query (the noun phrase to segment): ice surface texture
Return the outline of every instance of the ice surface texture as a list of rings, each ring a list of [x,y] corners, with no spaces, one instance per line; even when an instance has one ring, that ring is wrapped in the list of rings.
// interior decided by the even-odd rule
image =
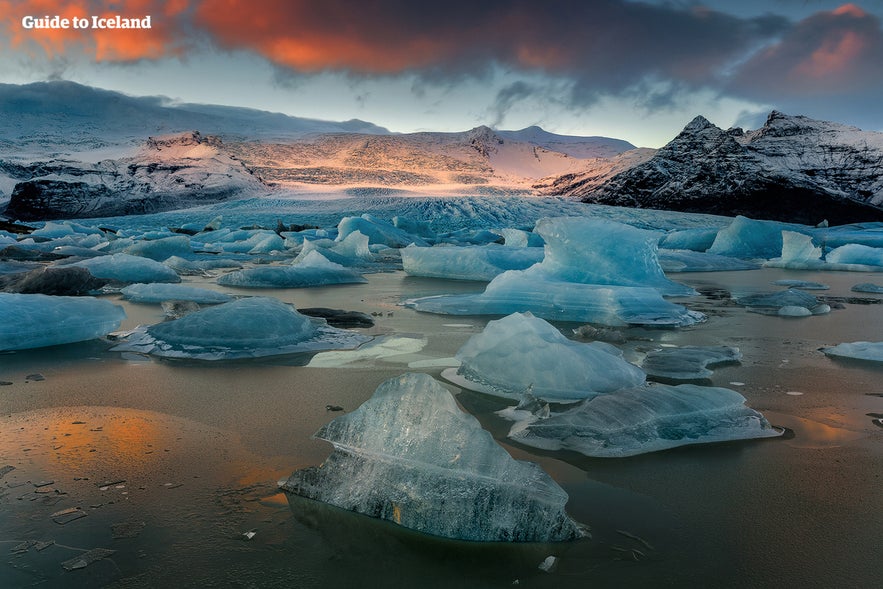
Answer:
[[[234,271],[218,278],[219,285],[247,288],[297,288],[349,283],[363,283],[367,280],[356,272],[328,260],[319,251],[313,250],[295,265],[287,266],[271,266],[251,268]]]
[[[160,303],[164,301],[175,300],[191,301],[200,304],[218,304],[230,301],[234,298],[227,294],[206,289],[178,284],[148,284],[136,283],[123,288],[121,292],[124,298],[139,303]]]
[[[525,269],[543,260],[543,249],[534,247],[514,247],[491,244],[486,246],[419,247],[409,246],[401,250],[403,269],[408,275],[461,280],[489,281],[503,272],[509,270]]]
[[[573,450],[592,457],[624,457],[691,444],[769,437],[780,435],[760,413],[744,405],[745,399],[737,392],[724,388],[683,384],[678,386],[664,385],[648,385],[621,390],[613,394],[598,396],[583,402],[571,409],[543,419],[533,416],[513,424],[509,437],[525,445],[548,450]]]
[[[456,372],[467,380],[467,389],[472,383],[480,385],[482,392],[519,400],[528,389],[533,396],[547,401],[564,402],[579,400],[644,383],[644,373],[637,367],[625,361],[615,347],[600,342],[584,343],[570,340],[549,323],[530,314],[515,313],[499,320],[489,322],[482,332],[471,337],[457,352],[456,357],[462,364]]]
[[[332,443],[335,449],[322,465],[297,471],[281,486],[287,491],[373,517],[384,519],[428,534],[464,540],[546,542],[576,539],[582,535],[581,528],[563,510],[569,496],[537,464],[514,460],[472,416],[459,410],[451,394],[429,375],[410,373],[385,381],[361,407],[326,424],[314,436]]]
[[[123,309],[106,301],[88,297],[67,297],[36,294],[20,294],[0,293],[0,351],[27,349],[83,341],[101,337],[118,328],[125,315]]]
[[[643,370],[650,376],[675,380],[695,380],[709,377],[714,373],[706,367],[724,363],[737,362],[743,357],[738,348],[726,346],[684,346],[675,348],[666,348],[648,353],[642,364]]]
[[[831,347],[822,348],[823,352],[828,355],[870,361],[883,362],[883,342],[874,342],[858,341],[860,342],[844,343]]]
[[[166,357],[217,360],[260,357],[322,350],[354,348],[371,338],[356,333],[330,327],[322,320],[313,320],[299,313],[289,305],[272,298],[252,297],[237,300],[186,315],[182,318],[139,329],[129,336],[129,341],[114,348],[113,351],[131,351]]]
[[[123,253],[113,254],[113,255],[97,257],[77,262],[71,265],[87,268],[94,277],[121,282],[134,283],[149,283],[153,282],[170,283],[177,283],[181,280],[177,273],[169,267],[150,259]]]
[[[659,290],[669,294],[691,294],[693,289],[667,280],[658,262],[655,234],[639,230],[611,221],[575,218],[540,219],[536,230],[546,241],[545,256],[542,262],[524,270],[507,271],[493,279],[482,294],[450,295],[420,298],[406,303],[420,311],[458,315],[508,314],[529,311],[539,317],[551,320],[588,322],[616,326],[632,324],[676,326],[689,325],[704,320],[704,316],[664,300]]]

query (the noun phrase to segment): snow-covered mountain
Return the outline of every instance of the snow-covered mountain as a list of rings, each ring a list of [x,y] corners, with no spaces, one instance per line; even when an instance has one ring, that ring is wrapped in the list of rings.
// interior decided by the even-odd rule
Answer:
[[[572,157],[585,159],[592,158],[611,158],[629,150],[635,149],[634,145],[625,140],[598,136],[574,136],[553,134],[537,126],[531,126],[520,130],[496,130],[497,135],[505,139],[528,143]]]
[[[834,223],[883,219],[883,133],[863,131],[853,127],[773,111],[761,129],[746,132],[738,128],[723,130],[700,116],[691,121],[678,136],[648,159],[600,181],[591,171],[559,179],[544,187],[547,193],[575,196],[587,202],[637,207],[731,215],[742,214],[750,217],[812,223],[827,219]]]
[[[228,152],[218,138],[189,132],[150,139],[130,156],[91,163],[80,161],[57,159],[22,164],[0,161],[0,176],[5,178],[5,184],[15,184],[4,215],[21,220],[33,220],[137,214],[180,208],[217,201],[246,192],[266,192],[267,186],[238,160]]]

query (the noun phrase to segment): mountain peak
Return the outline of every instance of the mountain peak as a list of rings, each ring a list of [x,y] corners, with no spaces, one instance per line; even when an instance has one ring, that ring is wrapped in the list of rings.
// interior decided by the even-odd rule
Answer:
[[[693,119],[684,127],[683,132],[696,132],[711,128],[715,128],[717,127],[702,115],[698,115]]]

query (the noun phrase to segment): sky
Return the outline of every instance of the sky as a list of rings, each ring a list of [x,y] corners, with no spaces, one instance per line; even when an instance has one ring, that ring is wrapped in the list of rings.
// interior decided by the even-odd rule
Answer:
[[[721,127],[758,128],[772,109],[883,131],[883,26],[883,0],[849,3],[808,0],[644,0],[457,0],[426,2],[415,0],[72,0],[0,0],[0,80],[9,84],[61,79],[140,96],[166,96],[172,101],[235,105],[325,120],[363,119],[397,132],[466,130],[482,124],[505,130],[535,125],[559,134],[616,136],[640,146],[659,147],[671,139],[699,113]],[[23,16],[53,17],[69,18],[151,18],[150,30],[24,28]]]

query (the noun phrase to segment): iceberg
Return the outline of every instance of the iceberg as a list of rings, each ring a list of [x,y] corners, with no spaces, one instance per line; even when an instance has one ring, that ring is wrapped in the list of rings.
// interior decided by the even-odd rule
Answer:
[[[231,272],[218,278],[217,283],[226,286],[246,288],[299,288],[351,283],[366,283],[366,279],[356,272],[328,260],[318,250],[312,250],[295,265],[283,266],[273,266],[250,268]]]
[[[485,246],[455,246],[421,247],[412,245],[400,250],[404,270],[408,275],[459,280],[489,281],[503,272],[509,270],[525,269],[543,260],[543,250],[535,247],[511,247],[492,244]]]
[[[710,253],[741,258],[764,258],[769,259],[779,256],[783,249],[783,230],[797,232],[801,229],[805,231],[811,231],[808,227],[771,221],[754,220],[741,216],[737,216],[730,225],[719,230],[712,245],[706,250]]]
[[[683,384],[675,386],[658,384],[639,386],[588,399],[571,409],[543,418],[534,414],[513,424],[508,437],[522,444],[546,450],[572,450],[591,457],[625,457],[692,444],[781,436],[760,413],[746,406],[744,397],[735,391],[724,388]]]
[[[883,342],[875,342],[860,341],[849,343],[842,343],[835,346],[820,348],[827,355],[862,360],[879,362],[883,362]]]
[[[119,328],[121,322],[126,316],[122,308],[107,301],[89,297],[52,296],[40,294],[24,294],[0,293],[0,351],[28,349],[84,341],[101,337]]]
[[[469,541],[548,542],[575,540],[586,532],[563,511],[569,496],[537,464],[514,460],[472,416],[461,411],[448,391],[428,375],[408,373],[382,383],[368,401],[351,413],[338,417],[320,429],[314,437],[330,442],[335,448],[322,465],[297,471],[280,485],[285,491],[334,505],[341,508],[392,522],[427,534]]]
[[[295,265],[308,256],[311,252],[316,251],[331,262],[346,267],[359,267],[372,266],[376,256],[370,251],[368,237],[358,231],[354,231],[343,240],[339,242],[321,240],[330,243],[329,247],[324,247],[316,241],[304,240],[302,249],[294,261]]]
[[[158,261],[162,261],[173,256],[188,256],[192,254],[192,249],[190,243],[190,239],[184,235],[177,235],[153,240],[145,240],[137,241],[122,250],[122,253],[148,258]]]
[[[826,257],[826,261],[832,264],[876,266],[875,267],[883,266],[883,248],[874,247],[858,244],[847,244],[836,248],[829,252]]]
[[[107,284],[106,280],[95,278],[86,268],[66,266],[39,266],[29,271],[22,273],[11,273],[7,275],[0,274],[0,291],[28,294],[41,294],[63,296],[78,296],[88,294],[97,291]]]
[[[536,230],[546,242],[543,261],[525,270],[510,270],[499,275],[490,282],[482,294],[444,295],[408,300],[405,304],[420,311],[458,315],[502,315],[530,311],[536,316],[551,320],[588,322],[614,326],[631,325],[685,326],[704,320],[704,316],[664,300],[661,294],[676,295],[696,294],[691,288],[668,280],[659,266],[655,234],[611,221],[579,218],[556,218],[538,220]]]
[[[401,229],[390,223],[378,219],[367,213],[359,217],[343,217],[338,225],[338,232],[337,241],[342,241],[350,234],[357,231],[368,237],[370,244],[381,244],[397,248],[404,247],[412,243],[422,246],[429,245],[424,239]]]
[[[242,264],[236,260],[220,258],[213,256],[209,258],[187,259],[177,256],[171,256],[162,263],[174,269],[180,275],[205,275],[211,270],[237,268],[242,268]]]
[[[714,228],[697,228],[693,229],[676,230],[666,234],[659,242],[659,247],[674,250],[689,250],[697,252],[704,252],[711,247],[718,233],[718,229]]]
[[[774,293],[763,293],[743,296],[736,299],[737,304],[750,307],[752,311],[760,313],[795,317],[826,314],[830,311],[830,306],[823,303],[814,296],[808,293],[788,288],[787,290]]]
[[[328,326],[324,320],[313,320],[297,312],[294,308],[276,299],[261,297],[252,297],[233,301],[186,315],[178,319],[146,327],[141,326],[128,336],[128,341],[113,348],[112,351],[144,353],[162,357],[207,360],[211,361],[244,358],[253,358],[334,349],[352,349],[371,339],[370,337]]]
[[[639,368],[625,361],[617,347],[601,342],[584,343],[570,340],[549,323],[528,313],[515,313],[499,320],[490,321],[482,332],[471,337],[456,353],[455,358],[461,362],[461,367],[443,373],[444,377],[461,386],[505,398],[519,399],[528,390],[536,398],[552,402],[573,402],[643,383],[646,377]]]
[[[685,272],[740,271],[758,269],[759,265],[753,262],[732,257],[687,250],[659,250],[659,264],[666,273]]]
[[[784,279],[780,280],[773,281],[774,285],[803,290],[827,290],[831,287],[825,284],[817,282],[792,279]]]
[[[708,367],[725,363],[733,363],[741,360],[742,355],[738,348],[726,346],[683,346],[675,348],[666,348],[649,352],[642,363],[642,367],[648,376],[672,380],[697,380],[710,377],[713,373]]]
[[[148,283],[152,282],[171,283],[181,282],[179,275],[171,268],[153,260],[123,253],[118,253],[112,255],[96,257],[72,263],[71,266],[86,268],[94,277],[126,283]]]
[[[207,289],[177,284],[150,284],[136,283],[123,288],[121,292],[124,298],[137,303],[159,303],[172,300],[189,301],[199,304],[219,304],[231,301],[233,297],[227,294]]]
[[[855,285],[850,289],[854,292],[873,293],[877,293],[878,294],[883,293],[883,286],[878,285],[873,283],[861,283]]]

